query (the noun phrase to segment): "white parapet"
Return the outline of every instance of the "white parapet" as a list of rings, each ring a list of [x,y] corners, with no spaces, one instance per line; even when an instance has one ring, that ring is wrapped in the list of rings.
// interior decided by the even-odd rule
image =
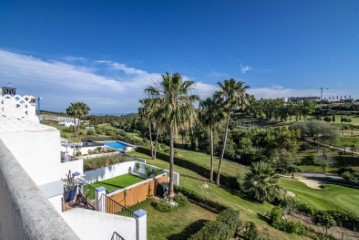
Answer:
[[[36,99],[35,97],[26,95],[24,96],[14,95],[16,96],[6,95],[2,95],[4,96],[0,96],[0,115],[2,115],[8,117],[25,118],[31,120],[35,122],[39,122],[38,118],[36,116]]]

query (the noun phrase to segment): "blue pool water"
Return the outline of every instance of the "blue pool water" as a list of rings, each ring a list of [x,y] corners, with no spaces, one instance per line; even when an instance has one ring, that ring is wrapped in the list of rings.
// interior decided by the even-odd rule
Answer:
[[[107,146],[111,148],[113,148],[117,150],[123,150],[125,146],[130,146],[127,144],[115,141],[109,141],[107,142],[101,142],[106,146]]]

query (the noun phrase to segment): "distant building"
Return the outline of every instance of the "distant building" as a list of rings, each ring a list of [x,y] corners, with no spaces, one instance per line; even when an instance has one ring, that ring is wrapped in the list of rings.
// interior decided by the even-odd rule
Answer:
[[[304,102],[310,100],[317,102],[320,101],[320,97],[314,96],[304,96],[302,97],[288,97],[284,98],[284,101],[287,102]]]

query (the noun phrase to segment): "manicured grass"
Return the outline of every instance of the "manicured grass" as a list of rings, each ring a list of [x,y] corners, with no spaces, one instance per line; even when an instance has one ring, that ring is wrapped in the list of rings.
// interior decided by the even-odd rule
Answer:
[[[130,186],[139,182],[145,180],[139,177],[138,177],[131,174],[125,174],[120,176],[97,182],[90,184],[91,188],[96,188],[101,186],[106,188],[106,190],[110,192],[115,190],[117,189],[121,189]],[[85,185],[84,188],[84,192],[86,196],[87,194],[89,199],[94,199],[95,193],[89,187]]]
[[[199,165],[204,167],[208,169],[210,169],[210,156],[207,154],[190,150],[180,149],[175,149],[176,153],[177,153],[176,157],[184,158],[192,161]],[[235,162],[227,160],[226,160],[222,162],[221,172],[229,176],[233,176],[236,177],[238,176],[243,177],[248,171],[249,173],[249,169]],[[214,170],[217,171],[219,160],[216,156],[214,159]]]
[[[210,220],[214,220],[217,215],[194,204],[189,203],[185,206],[175,209],[169,212],[161,212],[153,208],[151,204],[152,200],[148,200],[131,207],[130,210],[135,211],[138,209],[143,209],[147,211],[148,217],[147,219],[148,237],[149,240],[161,240],[167,239],[176,240],[187,239],[192,234],[196,232],[203,226],[206,221]]]
[[[262,235],[265,228],[267,228],[272,239],[281,239],[286,240],[303,239],[303,237],[292,234],[285,233],[271,227],[264,221],[258,217],[258,214],[265,215],[273,206],[267,203],[263,204],[251,201],[241,197],[237,192],[232,192],[227,189],[220,187],[215,184],[211,183],[205,178],[189,169],[183,168],[175,165],[174,171],[180,173],[180,186],[192,191],[214,201],[240,211],[240,219],[246,221],[251,221],[255,222]],[[180,154],[186,155],[187,159],[204,164],[205,160],[209,161],[209,155],[187,150],[181,150],[177,152]],[[131,152],[130,155],[145,159],[150,164],[162,168],[168,169],[170,165],[166,162],[161,160],[152,160],[150,156],[136,152]],[[230,165],[234,168],[232,172],[242,171],[242,175],[249,170],[243,167],[239,167],[239,164],[225,160],[222,164],[227,166],[226,171],[230,171]],[[205,181],[209,188],[204,187]],[[236,170],[237,167],[241,170]]]
[[[131,174],[125,174],[120,176],[109,179],[102,181],[97,182],[90,184],[92,187],[96,188],[101,186],[105,187],[108,191],[112,191],[116,189],[119,189],[127,187],[139,182],[143,181],[144,179],[141,178],[133,175]]]
[[[348,147],[354,145],[356,149],[356,151],[359,151],[359,136],[340,136],[336,144],[337,147],[341,147],[345,145]]]
[[[298,168],[302,171],[300,172],[305,172],[320,173],[324,173],[323,168],[322,166],[312,165],[302,165]],[[332,174],[336,174],[338,169],[339,168],[329,167],[326,170],[327,173]]]
[[[359,190],[354,189],[331,184],[324,184],[322,189],[314,189],[310,188],[303,183],[295,179],[280,179],[280,184],[290,191],[294,192],[298,200],[305,202],[314,207],[318,209],[328,210],[331,209],[342,209],[355,212],[357,214],[359,214]]]

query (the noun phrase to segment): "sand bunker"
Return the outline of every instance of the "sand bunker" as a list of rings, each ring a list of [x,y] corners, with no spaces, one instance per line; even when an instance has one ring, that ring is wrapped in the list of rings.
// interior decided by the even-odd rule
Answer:
[[[297,178],[297,179],[305,184],[309,187],[315,189],[321,189],[320,187],[322,184],[322,182],[317,180],[310,179],[300,176],[298,177]]]

